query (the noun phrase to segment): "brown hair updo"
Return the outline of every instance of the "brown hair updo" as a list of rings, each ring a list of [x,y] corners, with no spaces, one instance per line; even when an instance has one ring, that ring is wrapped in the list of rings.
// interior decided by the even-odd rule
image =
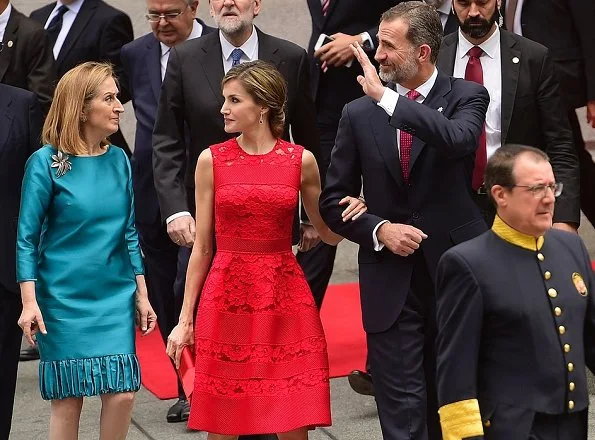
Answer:
[[[280,138],[284,132],[285,120],[285,107],[287,96],[287,88],[286,81],[276,68],[272,64],[259,60],[240,64],[230,69],[223,79],[221,84],[222,88],[228,82],[232,80],[236,80],[240,82],[247,92],[257,104],[269,109],[268,116],[268,120],[271,131],[274,137]]]

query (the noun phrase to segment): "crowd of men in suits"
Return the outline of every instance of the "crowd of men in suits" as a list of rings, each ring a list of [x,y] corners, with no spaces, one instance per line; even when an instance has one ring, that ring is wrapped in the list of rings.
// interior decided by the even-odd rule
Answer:
[[[288,41],[262,32],[252,22],[266,4],[258,0],[208,0],[215,29],[196,17],[198,0],[145,0],[150,32],[134,40],[130,17],[101,0],[60,0],[24,16],[7,0],[0,0],[0,168],[3,214],[0,248],[6,261],[14,261],[14,238],[23,168],[28,155],[37,148],[43,114],[48,109],[56,81],[73,66],[89,60],[110,60],[118,74],[121,102],[132,101],[136,120],[136,136],[132,153],[120,131],[110,141],[131,153],[137,222],[146,268],[149,293],[165,339],[177,321],[195,227],[193,175],[199,153],[210,145],[227,139],[222,120],[220,82],[226,72],[238,63],[260,59],[274,64],[288,81],[285,138],[305,146],[316,155],[323,184],[321,212],[332,229],[360,245],[359,261],[363,319],[369,346],[367,371],[354,371],[349,379],[353,389],[363,394],[375,394],[384,438],[441,438],[435,380],[435,284],[439,259],[450,247],[482,234],[493,222],[497,212],[482,178],[489,158],[504,144],[531,145],[548,154],[556,179],[565,186],[555,205],[554,227],[576,233],[582,210],[595,225],[595,165],[583,142],[575,109],[586,105],[589,123],[595,127],[595,8],[592,0],[426,0],[430,10],[405,9],[394,11],[400,0],[306,0],[313,24],[307,51]],[[0,378],[0,440],[9,434],[20,341],[16,321],[21,307],[12,263],[0,266],[0,364],[7,368]],[[319,308],[332,273],[336,248],[323,244],[303,213],[297,213],[294,237],[306,249],[297,255]],[[394,57],[402,48],[390,46],[401,19],[411,24],[422,17],[414,70],[405,71],[411,54]],[[343,225],[337,203],[343,196],[361,193],[362,185],[369,212],[359,221]],[[180,384],[179,398],[166,415],[169,422],[186,421],[190,408]],[[27,349],[21,358],[35,358],[35,352]],[[385,87],[375,75],[379,67],[381,80],[394,86]]]

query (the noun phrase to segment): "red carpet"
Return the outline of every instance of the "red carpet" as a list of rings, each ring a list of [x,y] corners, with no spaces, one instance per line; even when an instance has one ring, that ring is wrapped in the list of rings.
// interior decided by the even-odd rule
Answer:
[[[362,327],[358,283],[329,286],[321,312],[321,316],[328,344],[328,348],[331,377],[337,377],[344,376],[354,369],[364,369],[366,352],[365,334]],[[156,331],[146,337],[140,337],[137,332],[137,353],[141,364],[143,385],[160,399],[169,399],[177,397],[177,389],[175,371],[165,353],[165,348],[160,334]]]

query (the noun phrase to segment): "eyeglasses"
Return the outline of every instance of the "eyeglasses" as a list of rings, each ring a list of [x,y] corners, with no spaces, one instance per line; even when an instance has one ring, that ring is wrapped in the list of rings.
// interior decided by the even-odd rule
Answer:
[[[170,22],[168,21],[174,20],[183,13],[186,11],[184,10],[180,11],[174,11],[163,13],[149,13],[145,14],[146,19],[150,22],[153,23],[158,23],[163,18],[164,20]]]
[[[545,184],[531,185],[533,186],[527,185],[514,185],[511,187],[518,187],[527,188],[528,191],[532,193],[535,198],[544,198],[547,193],[547,189],[550,189],[553,193],[554,197],[560,196],[563,190],[563,183],[559,182],[560,183]]]

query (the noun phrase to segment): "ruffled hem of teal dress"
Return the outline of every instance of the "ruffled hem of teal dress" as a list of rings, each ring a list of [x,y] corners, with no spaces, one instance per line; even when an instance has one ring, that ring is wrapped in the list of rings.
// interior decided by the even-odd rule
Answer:
[[[92,358],[49,361],[41,361],[39,365],[39,378],[41,395],[44,400],[57,400],[72,397],[80,397],[111,393],[138,391],[141,385],[140,374],[140,366],[136,354],[119,354]]]

